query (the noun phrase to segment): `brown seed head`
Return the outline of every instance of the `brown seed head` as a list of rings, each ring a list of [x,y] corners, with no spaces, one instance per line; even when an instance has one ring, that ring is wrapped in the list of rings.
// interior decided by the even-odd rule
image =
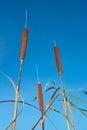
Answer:
[[[62,75],[62,65],[61,64],[59,51],[57,46],[54,46],[54,50],[55,54],[56,62],[59,74]]]
[[[38,99],[41,112],[42,110],[43,112],[44,106],[43,108],[43,103],[42,90],[41,83],[39,81],[37,84],[38,95]]]
[[[20,54],[20,60],[24,60],[26,51],[26,48],[28,36],[28,32],[27,28],[24,28],[22,35],[22,41]]]

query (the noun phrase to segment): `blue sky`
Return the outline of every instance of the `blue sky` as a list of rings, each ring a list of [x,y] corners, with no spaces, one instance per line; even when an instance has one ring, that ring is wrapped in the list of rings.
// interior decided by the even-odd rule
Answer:
[[[52,80],[56,82],[56,86],[60,86],[60,82],[59,77],[57,70],[56,65],[54,54],[54,45],[53,40],[55,39],[57,44],[59,48],[62,65],[63,71],[63,78],[66,89],[77,89],[81,87],[86,88],[87,86],[87,1],[85,0],[45,0],[20,0],[22,1],[16,0],[0,1],[0,69],[11,77],[15,82],[17,84],[18,75],[19,71],[20,57],[20,51],[22,31],[24,27],[25,23],[25,12],[27,9],[28,15],[28,21],[27,25],[29,33],[28,40],[26,55],[23,65],[23,69],[20,92],[23,96],[26,101],[35,105],[38,107],[38,101],[33,102],[33,98],[37,95],[36,86],[37,79],[36,78],[36,64],[38,64],[39,74],[40,80],[42,84],[43,90],[45,85],[48,81]],[[37,120],[40,116],[40,113],[36,110],[30,108],[25,105],[23,111],[18,119],[17,126],[17,130],[31,130],[32,126]],[[0,130],[4,130],[4,129],[11,120],[13,115],[13,104],[0,104]],[[14,99],[15,95],[14,91],[11,85],[7,79],[0,75],[0,100],[7,99]],[[59,130],[63,129],[66,130],[66,123],[64,119],[61,115],[58,115],[53,112],[49,112],[48,114],[55,124]],[[73,110],[75,114],[75,118],[76,130],[85,130],[87,126],[86,122],[86,118],[82,116],[79,112]],[[46,124],[46,130],[55,130],[53,126],[47,118],[45,122]],[[47,100],[49,99],[50,93],[43,99]],[[83,98],[87,98],[83,96],[85,95],[76,94]],[[56,106],[61,109],[61,104],[60,106]],[[22,108],[20,104],[19,109]],[[37,129],[41,129],[38,126]],[[79,120],[79,126],[78,123],[78,118]]]

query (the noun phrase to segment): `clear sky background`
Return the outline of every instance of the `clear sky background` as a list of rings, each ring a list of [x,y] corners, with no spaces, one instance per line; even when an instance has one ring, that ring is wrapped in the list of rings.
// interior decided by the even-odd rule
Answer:
[[[63,78],[66,89],[70,89],[87,88],[87,1],[85,0],[19,0],[4,0],[0,2],[0,69],[11,77],[15,82],[17,84],[18,75],[19,71],[20,59],[20,49],[21,43],[22,33],[25,23],[25,12],[27,9],[28,15],[28,23],[27,25],[29,33],[25,62],[23,64],[23,71],[22,75],[20,92],[24,98],[24,100],[37,106],[38,108],[38,101],[33,102],[34,97],[37,96],[36,81],[37,83],[36,74],[36,64],[38,64],[39,76],[42,84],[43,90],[46,83],[51,80],[55,81],[57,87],[60,86],[60,81],[56,66],[54,54],[54,45],[53,40],[55,39],[57,44],[59,48],[62,65],[63,71]],[[30,130],[34,124],[38,119],[40,117],[40,113],[35,109],[28,106],[24,106],[23,112],[22,112],[17,121],[17,130]],[[14,103],[5,103],[0,105],[0,130],[4,130],[8,123],[12,120],[13,115],[13,111]],[[0,100],[10,99],[14,99],[15,95],[14,90],[9,81],[4,77],[0,74]],[[66,130],[66,123],[64,117],[54,112],[50,111],[49,110],[48,115],[52,120],[58,129],[59,130]],[[76,130],[87,130],[87,119],[81,114],[77,110],[73,109],[73,114],[75,117],[75,122]],[[46,130],[55,130],[52,123],[46,118],[45,122],[45,126]],[[61,104],[57,101],[54,105],[55,107],[63,112]],[[53,91],[52,91],[47,94],[44,98],[45,105]],[[87,100],[87,97],[82,94],[76,93],[76,95],[83,99]],[[79,102],[77,104],[83,108],[87,108],[87,106],[85,106]],[[42,129],[39,124],[36,130]],[[22,106],[23,105],[19,105],[19,112]],[[11,127],[8,129],[11,130]]]

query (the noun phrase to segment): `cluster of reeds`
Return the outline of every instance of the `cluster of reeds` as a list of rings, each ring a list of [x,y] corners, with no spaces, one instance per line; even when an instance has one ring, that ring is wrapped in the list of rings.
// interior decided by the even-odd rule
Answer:
[[[20,112],[18,114],[18,104],[21,103],[25,105],[27,105],[33,107],[41,112],[41,116],[32,127],[32,130],[34,130],[37,126],[40,123],[42,127],[42,130],[45,130],[45,123],[44,121],[47,116],[47,112],[50,110],[52,110],[52,111],[60,114],[64,116],[66,120],[67,130],[70,130],[71,127],[73,129],[71,130],[75,130],[74,120],[72,112],[72,107],[73,107],[80,111],[83,115],[87,117],[86,113],[87,111],[86,109],[80,108],[73,103],[69,100],[67,99],[70,97],[74,99],[84,103],[87,104],[87,102],[77,97],[70,94],[70,92],[81,91],[85,94],[87,94],[87,91],[83,89],[73,90],[68,90],[66,91],[64,86],[62,72],[62,65],[61,63],[59,50],[57,46],[55,40],[54,43],[54,51],[55,59],[58,71],[58,73],[60,77],[61,86],[59,87],[55,87],[55,82],[53,81],[48,82],[45,87],[45,92],[50,91],[52,89],[54,90],[49,100],[49,101],[45,108],[43,99],[44,101],[43,95],[42,86],[39,80],[38,71],[38,69],[36,65],[37,71],[37,99],[39,104],[39,108],[31,104],[24,101],[22,95],[20,93],[20,86],[22,70],[22,64],[24,60],[25,56],[27,43],[28,35],[28,30],[26,25],[25,23],[25,27],[22,34],[22,40],[20,54],[20,66],[18,79],[18,83],[17,87],[16,85],[12,79],[12,78],[7,75],[1,71],[0,72],[0,73],[8,79],[11,83],[14,88],[15,92],[15,100],[1,100],[0,103],[10,102],[14,102],[14,109],[13,118],[11,122],[6,126],[5,130],[8,130],[12,125],[12,130],[16,130],[16,123],[17,119],[21,112],[22,112],[23,108],[22,108]],[[61,101],[63,110],[64,110],[64,114],[60,111],[59,110],[52,107],[53,103],[59,99]],[[26,15],[26,22],[27,20],[27,13]],[[57,126],[53,128],[56,129],[57,129]],[[22,100],[19,100],[19,96],[20,98]],[[49,84],[51,83],[52,85]]]

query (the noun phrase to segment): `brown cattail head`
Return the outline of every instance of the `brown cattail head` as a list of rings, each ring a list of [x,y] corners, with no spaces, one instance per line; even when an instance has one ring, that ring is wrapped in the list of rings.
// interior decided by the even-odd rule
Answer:
[[[28,36],[28,29],[26,28],[25,27],[22,33],[22,40],[21,47],[20,56],[20,60],[22,60],[23,61],[25,57],[26,49],[27,42]]]
[[[61,64],[59,51],[57,46],[55,44],[54,49],[56,61],[57,66],[59,74],[62,75],[62,65]]]
[[[42,90],[41,83],[39,81],[37,84],[38,95],[38,99],[39,103],[40,111],[43,111],[44,107],[43,106],[43,101]]]

